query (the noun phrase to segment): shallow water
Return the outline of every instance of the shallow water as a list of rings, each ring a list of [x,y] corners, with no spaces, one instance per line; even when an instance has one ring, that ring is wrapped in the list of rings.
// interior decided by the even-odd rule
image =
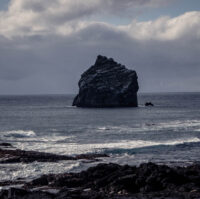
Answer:
[[[139,108],[114,108],[98,109],[76,108],[71,106],[74,95],[13,96],[0,96],[0,142],[8,142],[21,149],[72,155],[84,153],[106,153],[110,155],[110,158],[104,158],[101,162],[115,162],[121,164],[137,164],[150,161],[169,164],[188,164],[195,161],[199,161],[200,141],[200,93],[169,93],[165,94],[139,94]],[[95,164],[82,161],[63,161],[58,163],[39,163],[35,162],[31,164],[0,165],[0,176],[2,180],[16,179],[20,177],[25,178],[33,178],[43,173],[47,173],[52,172],[56,173],[68,171],[79,171]],[[144,107],[145,101],[150,101],[154,103],[155,107]]]

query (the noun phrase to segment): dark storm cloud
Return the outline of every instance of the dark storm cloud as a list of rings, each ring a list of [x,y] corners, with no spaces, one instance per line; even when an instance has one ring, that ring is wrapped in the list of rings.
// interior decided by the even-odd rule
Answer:
[[[96,57],[99,53],[113,58],[138,72],[141,91],[184,91],[188,90],[192,91],[199,90],[200,60],[199,56],[200,48],[200,12],[192,12],[186,13],[176,18],[162,17],[154,21],[142,22],[133,21],[132,23],[124,26],[117,26],[106,23],[93,21],[79,20],[82,15],[78,10],[78,6],[74,16],[58,5],[52,9],[52,5],[59,2],[51,0],[48,9],[44,9],[47,1],[34,1],[35,5],[28,0],[19,0],[13,1],[8,12],[1,12],[0,25],[0,93],[73,93],[77,91],[77,83],[80,77],[81,73],[94,63]],[[89,4],[84,5],[84,15],[90,15],[96,8],[99,1],[90,0],[93,4],[88,7],[90,11],[86,11]],[[134,1],[134,6],[138,5],[153,6],[158,5],[159,1],[139,1]],[[64,19],[52,25],[51,19],[53,15],[56,21],[63,14]],[[75,4],[71,5],[71,1],[64,0],[60,1],[71,9]],[[122,1],[113,0],[109,3],[115,2],[115,6],[120,6]],[[127,0],[124,5],[125,7],[132,2]],[[72,16],[73,21],[69,20],[68,16]],[[110,11],[114,8],[110,6]],[[29,12],[31,8],[34,12]],[[46,20],[45,24],[42,19]]]

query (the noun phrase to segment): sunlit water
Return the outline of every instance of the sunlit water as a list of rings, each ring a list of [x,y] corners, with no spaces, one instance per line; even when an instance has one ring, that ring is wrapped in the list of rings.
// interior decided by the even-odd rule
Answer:
[[[0,96],[0,142],[6,142],[10,143],[17,148],[25,150],[33,150],[58,154],[62,154],[73,155],[87,153],[105,153],[109,155],[109,158],[102,158],[100,162],[113,162],[121,164],[131,164],[137,165],[141,163],[150,161],[159,163],[174,164],[188,164],[195,161],[199,161],[200,143],[200,93],[170,93],[166,94],[139,94],[139,108],[112,108],[98,109],[76,108],[71,106],[74,96],[70,95],[19,96]],[[8,180],[22,178],[31,179],[44,173],[57,173],[71,171],[76,172],[96,164],[81,160],[79,161],[62,161],[58,163],[40,163],[36,162],[29,164],[0,164],[0,180]],[[155,107],[145,107],[144,104],[147,100],[154,103]]]

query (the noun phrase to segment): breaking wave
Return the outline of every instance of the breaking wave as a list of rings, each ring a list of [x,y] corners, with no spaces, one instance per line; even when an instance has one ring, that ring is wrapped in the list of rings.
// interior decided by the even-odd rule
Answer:
[[[200,139],[196,137],[192,137],[194,138],[182,139],[172,140],[156,142],[154,141],[134,140],[121,140],[120,142],[106,143],[99,143],[83,144],[73,143],[59,144],[55,144],[53,148],[52,149],[49,145],[46,149],[46,151],[51,151],[51,152],[55,151],[54,147],[58,148],[57,149],[56,151],[60,154],[72,154],[91,153],[96,153],[94,152],[100,153],[115,150],[124,150],[143,148],[147,147],[162,146],[162,145],[167,146],[177,145],[189,143],[196,143],[200,142]]]
[[[190,130],[199,131],[200,125],[200,120],[189,120],[181,121],[177,120],[175,121],[168,122],[154,123],[146,123],[138,124],[132,127],[122,126],[99,126],[97,129],[97,131],[103,132],[107,131],[111,131],[113,130],[121,132],[139,132],[152,131],[169,130],[178,131],[182,129],[186,130]]]
[[[0,132],[0,137],[12,137],[16,138],[31,137],[35,137],[36,135],[37,134],[33,131],[29,130],[30,131],[18,130],[14,130],[12,131],[8,131]]]
[[[137,140],[128,141],[130,140],[121,140],[120,142],[112,143],[108,143],[94,144],[80,145],[80,147],[82,146],[85,148],[89,148],[104,149],[108,149],[117,148],[124,149],[141,148],[151,146],[168,145],[177,145],[187,143],[193,143],[200,142],[200,139],[196,137],[192,138],[184,139],[171,140],[158,142],[151,141]]]

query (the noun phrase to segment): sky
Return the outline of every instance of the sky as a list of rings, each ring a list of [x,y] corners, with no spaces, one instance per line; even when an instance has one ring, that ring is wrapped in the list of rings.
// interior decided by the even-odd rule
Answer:
[[[200,0],[83,0],[1,0],[0,3],[0,94],[59,94],[78,93],[78,82],[82,73],[92,65],[93,65],[98,54],[110,57],[123,64],[128,68],[136,70],[139,80],[140,92],[200,92]]]

